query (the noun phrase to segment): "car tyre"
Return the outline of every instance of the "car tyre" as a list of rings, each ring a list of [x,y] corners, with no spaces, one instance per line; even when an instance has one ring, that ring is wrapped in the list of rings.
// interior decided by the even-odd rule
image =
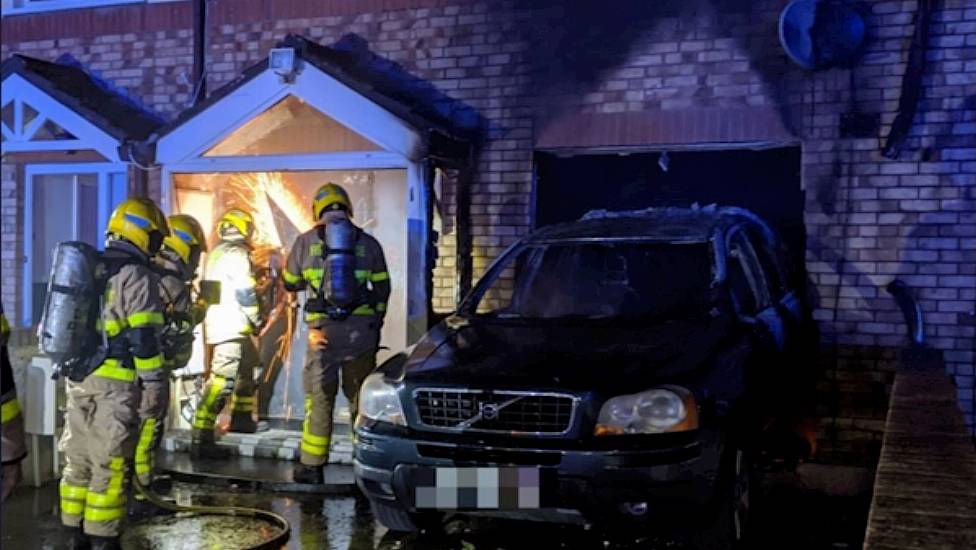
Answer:
[[[758,486],[755,480],[750,454],[741,449],[736,449],[725,468],[725,473],[720,479],[720,486],[715,514],[711,523],[695,533],[692,539],[692,546],[697,550],[739,550],[747,548],[747,539],[749,534],[750,520],[754,496]]]
[[[411,513],[394,503],[371,499],[370,503],[374,517],[382,525],[391,531],[412,533],[421,532],[433,534],[442,530],[443,526],[444,514],[437,512]]]

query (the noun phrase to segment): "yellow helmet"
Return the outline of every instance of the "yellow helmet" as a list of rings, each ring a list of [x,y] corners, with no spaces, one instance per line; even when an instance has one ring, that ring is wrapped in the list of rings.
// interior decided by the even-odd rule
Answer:
[[[164,239],[163,245],[175,252],[187,266],[195,266],[199,258],[199,253],[207,250],[206,237],[200,224],[191,216],[184,214],[177,214],[168,218],[171,235]]]
[[[222,237],[226,236],[229,231],[236,230],[244,239],[250,239],[254,229],[254,221],[252,216],[248,213],[240,209],[235,208],[227,211],[220,219],[217,226],[218,232]]]
[[[324,211],[339,208],[345,208],[351,217],[353,214],[352,204],[347,193],[341,186],[331,182],[323,185],[316,191],[313,203],[313,211],[316,219],[319,219]]]
[[[145,198],[130,198],[120,203],[113,212],[109,220],[106,235],[127,240],[144,252],[151,256],[157,253],[164,239],[170,234],[167,222],[164,214],[154,202]]]

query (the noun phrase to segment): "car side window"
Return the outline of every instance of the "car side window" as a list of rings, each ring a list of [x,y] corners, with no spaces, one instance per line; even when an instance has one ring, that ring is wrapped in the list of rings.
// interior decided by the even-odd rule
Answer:
[[[739,315],[754,316],[760,311],[771,305],[769,295],[765,288],[766,283],[758,266],[758,262],[749,244],[740,232],[736,232],[729,240],[728,278],[730,291]]]
[[[751,227],[746,230],[746,234],[767,282],[769,292],[774,301],[779,301],[786,292],[781,264],[777,258],[774,243],[770,243],[757,228]]]

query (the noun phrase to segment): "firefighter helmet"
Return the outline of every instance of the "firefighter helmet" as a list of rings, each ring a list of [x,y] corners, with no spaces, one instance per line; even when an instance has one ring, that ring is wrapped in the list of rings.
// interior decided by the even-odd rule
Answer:
[[[130,198],[120,203],[113,212],[109,220],[106,235],[128,241],[150,256],[155,255],[158,251],[164,239],[170,234],[166,217],[154,202],[145,198]]]
[[[329,182],[321,186],[316,192],[313,203],[313,210],[316,219],[320,219],[324,211],[338,209],[345,209],[351,217],[353,214],[353,209],[351,201],[346,191],[340,186],[334,183]]]
[[[225,237],[239,235],[245,239],[250,239],[254,230],[254,221],[252,216],[248,212],[235,208],[227,211],[220,219],[218,223],[218,232],[221,237]]]
[[[199,222],[191,216],[184,214],[177,214],[168,218],[171,235],[164,239],[164,245],[175,252],[186,265],[194,267],[199,259],[199,254],[207,249],[206,236]]]

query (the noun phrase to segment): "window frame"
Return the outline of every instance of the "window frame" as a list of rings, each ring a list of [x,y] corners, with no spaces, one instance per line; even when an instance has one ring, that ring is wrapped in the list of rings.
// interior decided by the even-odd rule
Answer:
[[[729,273],[726,274],[729,295],[736,313],[742,320],[755,320],[760,313],[771,307],[775,304],[774,298],[770,292],[763,270],[746,232],[742,227],[738,226],[729,232],[726,239],[726,247],[729,263],[736,261],[740,262],[756,304],[756,310],[750,313],[741,311],[740,306],[732,295],[733,291],[728,281]],[[744,257],[734,252],[737,247],[744,253]],[[732,266],[728,265],[726,270],[731,270]]]
[[[21,295],[22,303],[20,326],[26,328],[34,327],[39,320],[33,319],[33,261],[33,245],[35,178],[39,176],[72,174],[76,175],[87,174],[97,174],[98,227],[106,227],[110,215],[113,197],[118,190],[111,180],[111,174],[120,173],[125,177],[121,183],[122,192],[118,193],[121,201],[128,195],[128,180],[127,165],[123,163],[95,162],[87,163],[30,164],[24,167],[24,235],[22,252],[24,256],[22,276],[23,286]],[[72,239],[78,238],[79,228],[79,218],[77,210],[77,203],[79,196],[79,182],[75,180],[71,199],[72,209]]]
[[[779,303],[789,292],[789,287],[787,281],[788,277],[778,251],[778,243],[769,241],[758,227],[752,226],[746,226],[742,231],[752,247],[753,252],[765,279],[772,303]],[[770,264],[767,269],[763,257],[767,259]]]
[[[3,9],[2,16],[8,16],[69,10],[110,6],[121,5],[146,4],[152,0],[22,0],[23,5],[16,7],[13,6]]]

